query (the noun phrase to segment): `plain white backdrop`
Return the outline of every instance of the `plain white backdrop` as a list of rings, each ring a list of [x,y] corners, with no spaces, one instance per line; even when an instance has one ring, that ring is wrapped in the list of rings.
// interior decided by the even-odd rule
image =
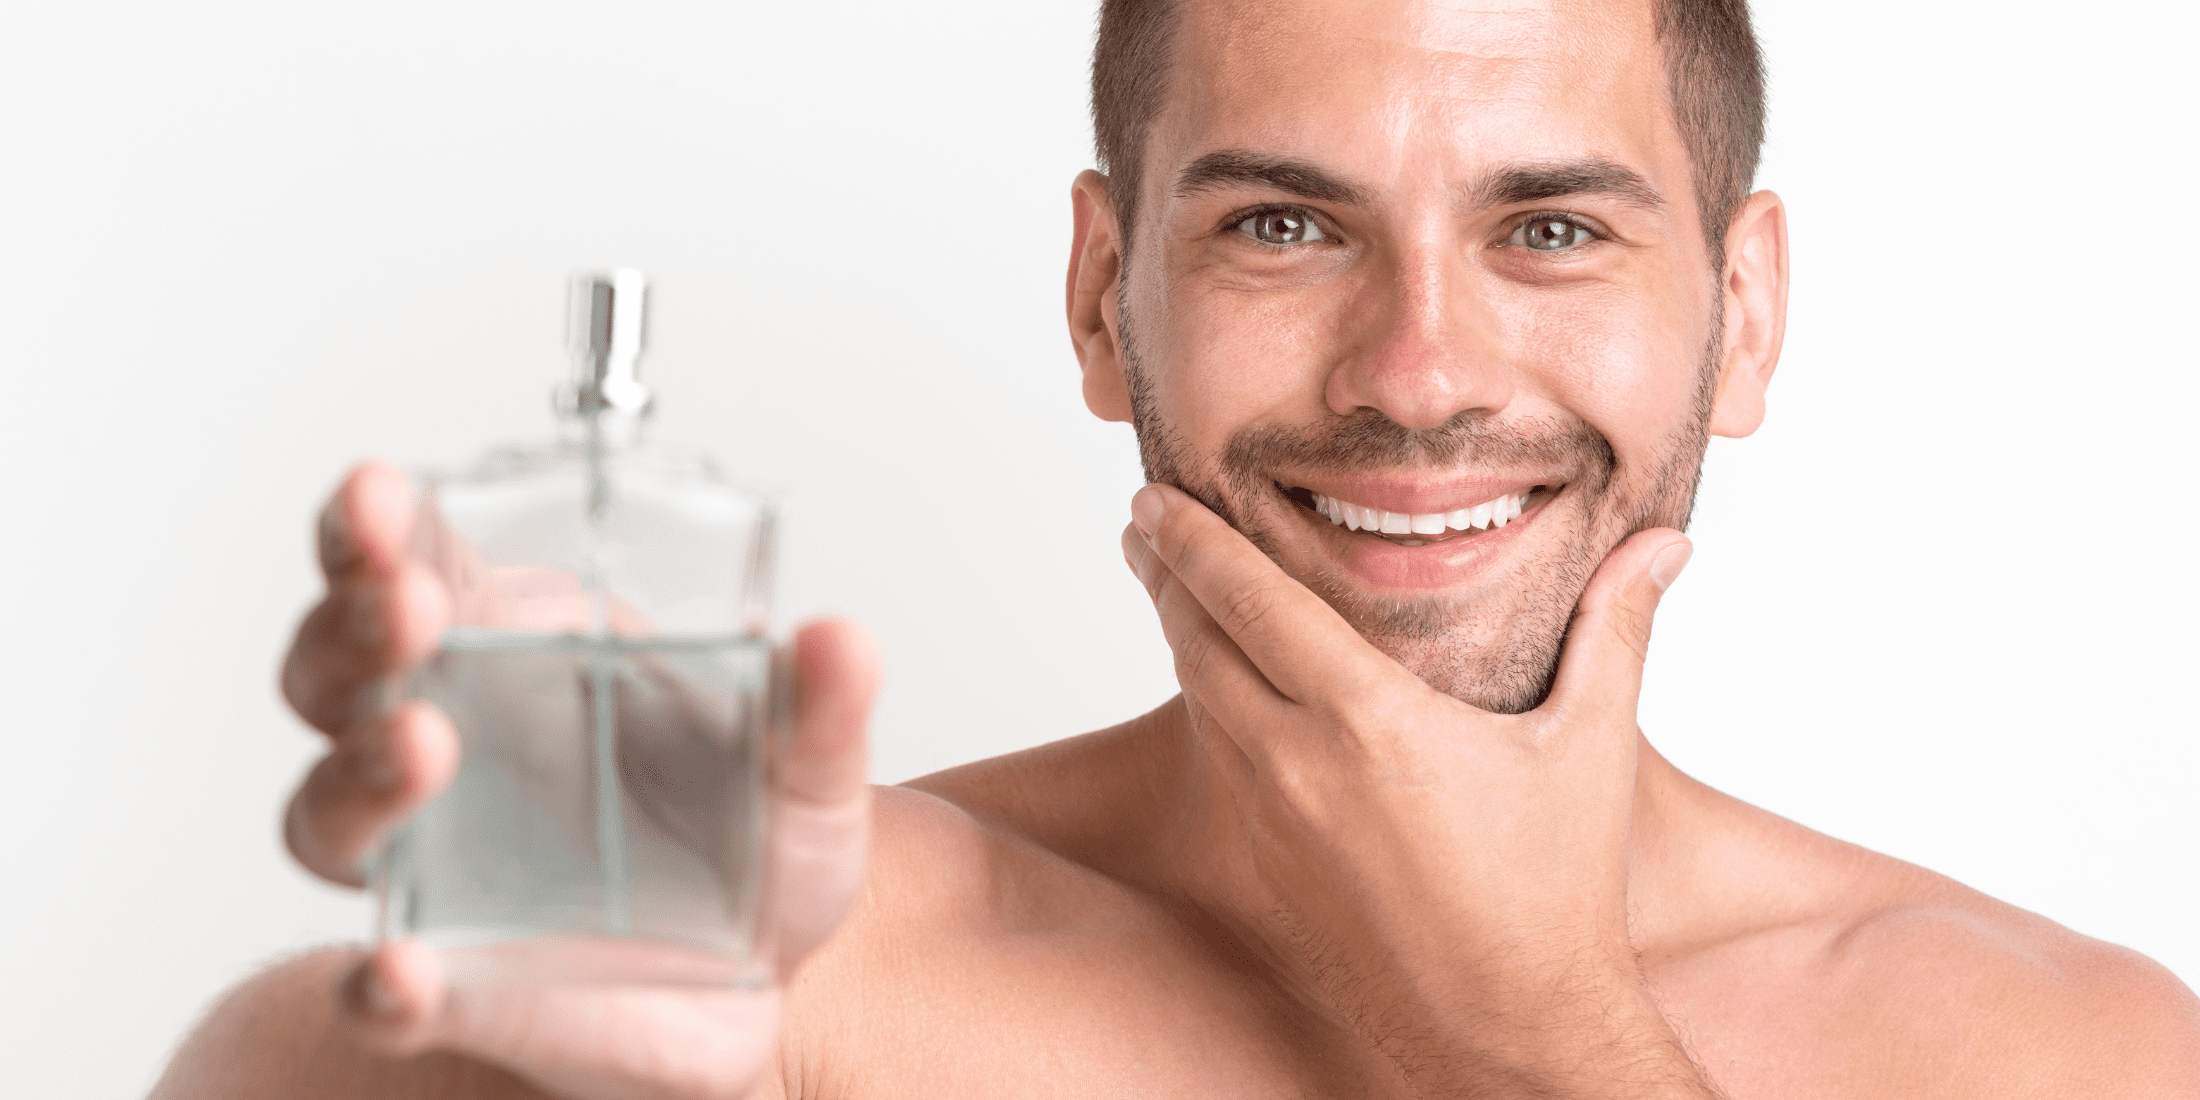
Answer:
[[[0,384],[7,712],[0,783],[0,1093],[45,1099],[136,1095],[211,998],[279,954],[364,933],[362,900],[308,880],[279,850],[277,808],[318,746],[273,691],[275,660],[315,589],[309,518],[346,465],[368,455],[438,463],[548,430],[547,391],[562,375],[563,278],[586,265],[642,266],[659,286],[648,375],[664,403],[657,429],[794,490],[783,577],[785,619],[836,609],[870,624],[887,653],[873,774],[885,782],[1122,720],[1174,691],[1165,646],[1115,544],[1139,476],[1129,432],[1083,412],[1061,314],[1070,178],[1090,163],[1084,89],[1089,2],[743,4],[15,4],[0,16]],[[1714,444],[1696,517],[1697,557],[1661,612],[1642,724],[1681,768],[1813,827],[1910,859],[2200,978],[2194,566],[2193,120],[2188,6],[1762,1],[1758,15],[1772,74],[1772,138],[1761,180],[1790,201],[1796,277],[1786,354],[1758,437]]]

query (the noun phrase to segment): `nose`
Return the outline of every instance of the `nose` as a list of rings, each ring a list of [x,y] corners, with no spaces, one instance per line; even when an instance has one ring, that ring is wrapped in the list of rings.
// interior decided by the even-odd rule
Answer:
[[[1451,249],[1429,248],[1401,257],[1367,285],[1354,303],[1343,354],[1327,379],[1324,397],[1329,410],[1344,417],[1370,407],[1403,427],[1414,430],[1432,429],[1467,411],[1493,415],[1510,403],[1514,379],[1502,355],[1497,319],[1489,304],[1470,292],[1460,258],[1445,254]]]

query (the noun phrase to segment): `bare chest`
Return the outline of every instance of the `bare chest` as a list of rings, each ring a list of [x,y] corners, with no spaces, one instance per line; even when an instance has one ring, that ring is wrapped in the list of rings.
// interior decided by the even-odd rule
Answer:
[[[905,1096],[1018,1097],[1383,1098],[1413,1095],[1391,1064],[1356,1035],[1261,979],[1248,961],[1178,937],[1139,934],[1097,935],[1089,930],[1007,938],[981,949],[914,958],[861,988],[828,1029],[811,1031],[787,1051],[789,1095],[836,1100]],[[1671,988],[1667,1012],[1707,1067],[1734,1097],[1817,1095],[1823,1082],[1789,1076],[1821,1061],[1809,1055],[1819,1023],[1793,972],[1768,953],[1750,959],[1749,973],[1697,966]]]
[[[951,1096],[964,1098],[1235,1097],[1293,1098],[1410,1096],[1389,1065],[1352,1036],[1285,997],[1225,954],[1191,949],[1179,938],[1122,930],[1108,935],[1087,931],[1009,937],[977,949],[913,959],[855,991],[851,1002],[837,1007],[828,1026],[791,1032],[786,1057],[789,1096],[853,1100],[872,1097]]]

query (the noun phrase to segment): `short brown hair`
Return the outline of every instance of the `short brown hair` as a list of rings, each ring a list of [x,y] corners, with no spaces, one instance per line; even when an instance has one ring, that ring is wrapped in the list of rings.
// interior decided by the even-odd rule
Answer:
[[[1706,244],[1715,268],[1723,264],[1726,230],[1748,194],[1759,159],[1765,120],[1765,75],[1746,0],[1653,0],[1656,39],[1663,43],[1669,102],[1689,157]],[[1145,140],[1169,86],[1181,0],[1102,0],[1091,71],[1093,127],[1099,167],[1110,176],[1111,202],[1124,233],[1126,254],[1137,207]]]

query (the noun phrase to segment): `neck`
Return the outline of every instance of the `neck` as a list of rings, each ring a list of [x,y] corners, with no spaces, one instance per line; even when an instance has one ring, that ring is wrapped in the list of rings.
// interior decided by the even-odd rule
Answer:
[[[1217,769],[1236,760],[1234,748],[1202,744],[1207,734],[1195,729],[1181,695],[1120,730],[1131,753],[1134,788],[1122,793],[1144,805],[1118,819],[1122,826],[1112,845],[1122,862],[1115,872],[1201,913],[1263,960],[1289,987],[1303,984],[1290,973],[1295,965],[1268,952],[1241,915],[1265,915],[1273,906],[1250,857],[1250,837]],[[1639,954],[1646,958],[1677,950],[1704,934],[1707,920],[1720,904],[1704,858],[1706,843],[1736,804],[1682,773],[1655,751],[1637,731],[1638,760],[1627,871],[1632,934]]]

